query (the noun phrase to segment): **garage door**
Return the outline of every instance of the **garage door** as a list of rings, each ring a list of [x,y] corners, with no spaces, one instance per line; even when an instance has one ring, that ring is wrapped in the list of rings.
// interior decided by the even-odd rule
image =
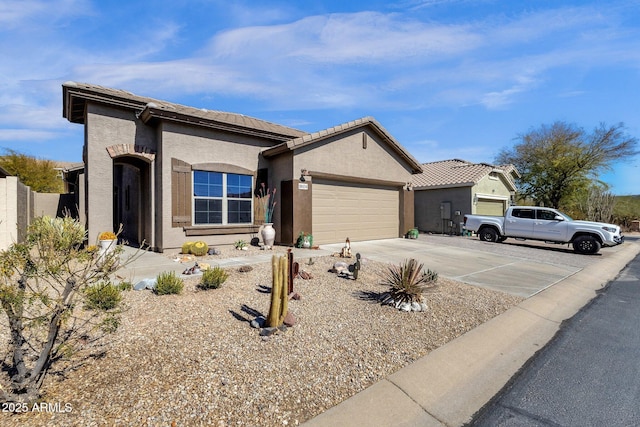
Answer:
[[[347,237],[354,241],[368,240],[399,237],[399,197],[397,189],[355,184],[350,184],[334,181],[314,180],[312,187],[312,221],[314,244],[333,243],[344,242]]]
[[[502,200],[479,199],[477,203],[476,210],[476,214],[482,215],[504,216],[505,208],[505,202]]]

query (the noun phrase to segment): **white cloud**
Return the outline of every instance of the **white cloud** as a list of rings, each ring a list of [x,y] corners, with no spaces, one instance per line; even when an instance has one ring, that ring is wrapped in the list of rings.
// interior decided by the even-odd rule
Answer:
[[[23,129],[0,129],[0,141],[21,142],[29,142],[45,140],[49,140],[53,138],[58,136],[58,133],[41,130]]]
[[[35,23],[42,20],[49,23],[66,18],[91,13],[91,6],[87,0],[1,0],[0,5],[0,31],[1,32],[18,28],[30,28],[28,24]]]

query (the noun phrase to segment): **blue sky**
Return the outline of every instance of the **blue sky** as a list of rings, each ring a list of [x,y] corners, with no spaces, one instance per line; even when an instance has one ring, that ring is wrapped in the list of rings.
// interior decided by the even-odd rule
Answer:
[[[61,84],[69,80],[100,85],[190,106],[239,113],[313,132],[366,116],[373,116],[421,162],[458,158],[476,162],[492,162],[500,149],[512,145],[520,133],[560,120],[592,130],[601,122],[611,125],[623,122],[630,135],[640,138],[640,0],[589,1],[437,0],[264,1],[192,0],[117,1],[113,0],[0,0],[0,146],[42,158],[64,161],[81,161],[83,126],[69,123],[62,116]],[[602,177],[617,194],[639,194],[640,156],[636,156]]]

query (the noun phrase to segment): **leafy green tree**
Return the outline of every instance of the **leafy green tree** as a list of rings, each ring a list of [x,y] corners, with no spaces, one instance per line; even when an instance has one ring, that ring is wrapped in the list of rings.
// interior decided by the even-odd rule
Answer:
[[[121,246],[116,246],[112,251],[100,252],[96,246],[83,247],[86,233],[82,224],[71,218],[51,218],[47,216],[36,218],[29,228],[25,242],[11,245],[7,251],[0,251],[0,314],[5,318],[0,324],[9,333],[0,335],[8,337],[8,346],[0,358],[0,401],[26,403],[31,404],[38,399],[41,386],[52,365],[63,358],[78,356],[83,344],[96,342],[117,328],[119,323],[120,306],[119,289],[107,285],[110,274],[130,261],[120,262]]]
[[[633,221],[640,220],[640,195],[633,196],[617,196],[613,215],[615,223],[621,225],[626,230],[630,230]]]
[[[609,127],[602,123],[590,133],[574,125],[559,121],[549,125],[544,125],[518,137],[519,141],[513,147],[501,149],[496,159],[496,164],[514,164],[522,176],[517,181],[521,196],[532,199],[535,204],[558,208],[576,193],[588,189],[601,173],[611,169],[614,162],[623,161],[637,154],[637,138],[626,135],[623,123]]]
[[[64,190],[64,184],[58,173],[55,169],[56,165],[53,161],[35,158],[19,152],[9,149],[5,149],[3,154],[0,158],[0,167],[4,168],[8,173],[19,178],[22,183],[30,187],[33,191],[45,193],[62,193]]]

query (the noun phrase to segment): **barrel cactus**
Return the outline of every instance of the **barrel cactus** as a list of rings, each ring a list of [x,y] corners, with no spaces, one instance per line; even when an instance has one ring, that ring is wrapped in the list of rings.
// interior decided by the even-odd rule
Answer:
[[[196,241],[198,242],[193,243],[191,247],[191,252],[193,255],[200,256],[206,255],[208,251],[208,246],[205,242],[201,241]]]
[[[186,254],[190,254],[191,252],[191,248],[194,243],[195,242],[184,242],[182,246],[181,253]]]

